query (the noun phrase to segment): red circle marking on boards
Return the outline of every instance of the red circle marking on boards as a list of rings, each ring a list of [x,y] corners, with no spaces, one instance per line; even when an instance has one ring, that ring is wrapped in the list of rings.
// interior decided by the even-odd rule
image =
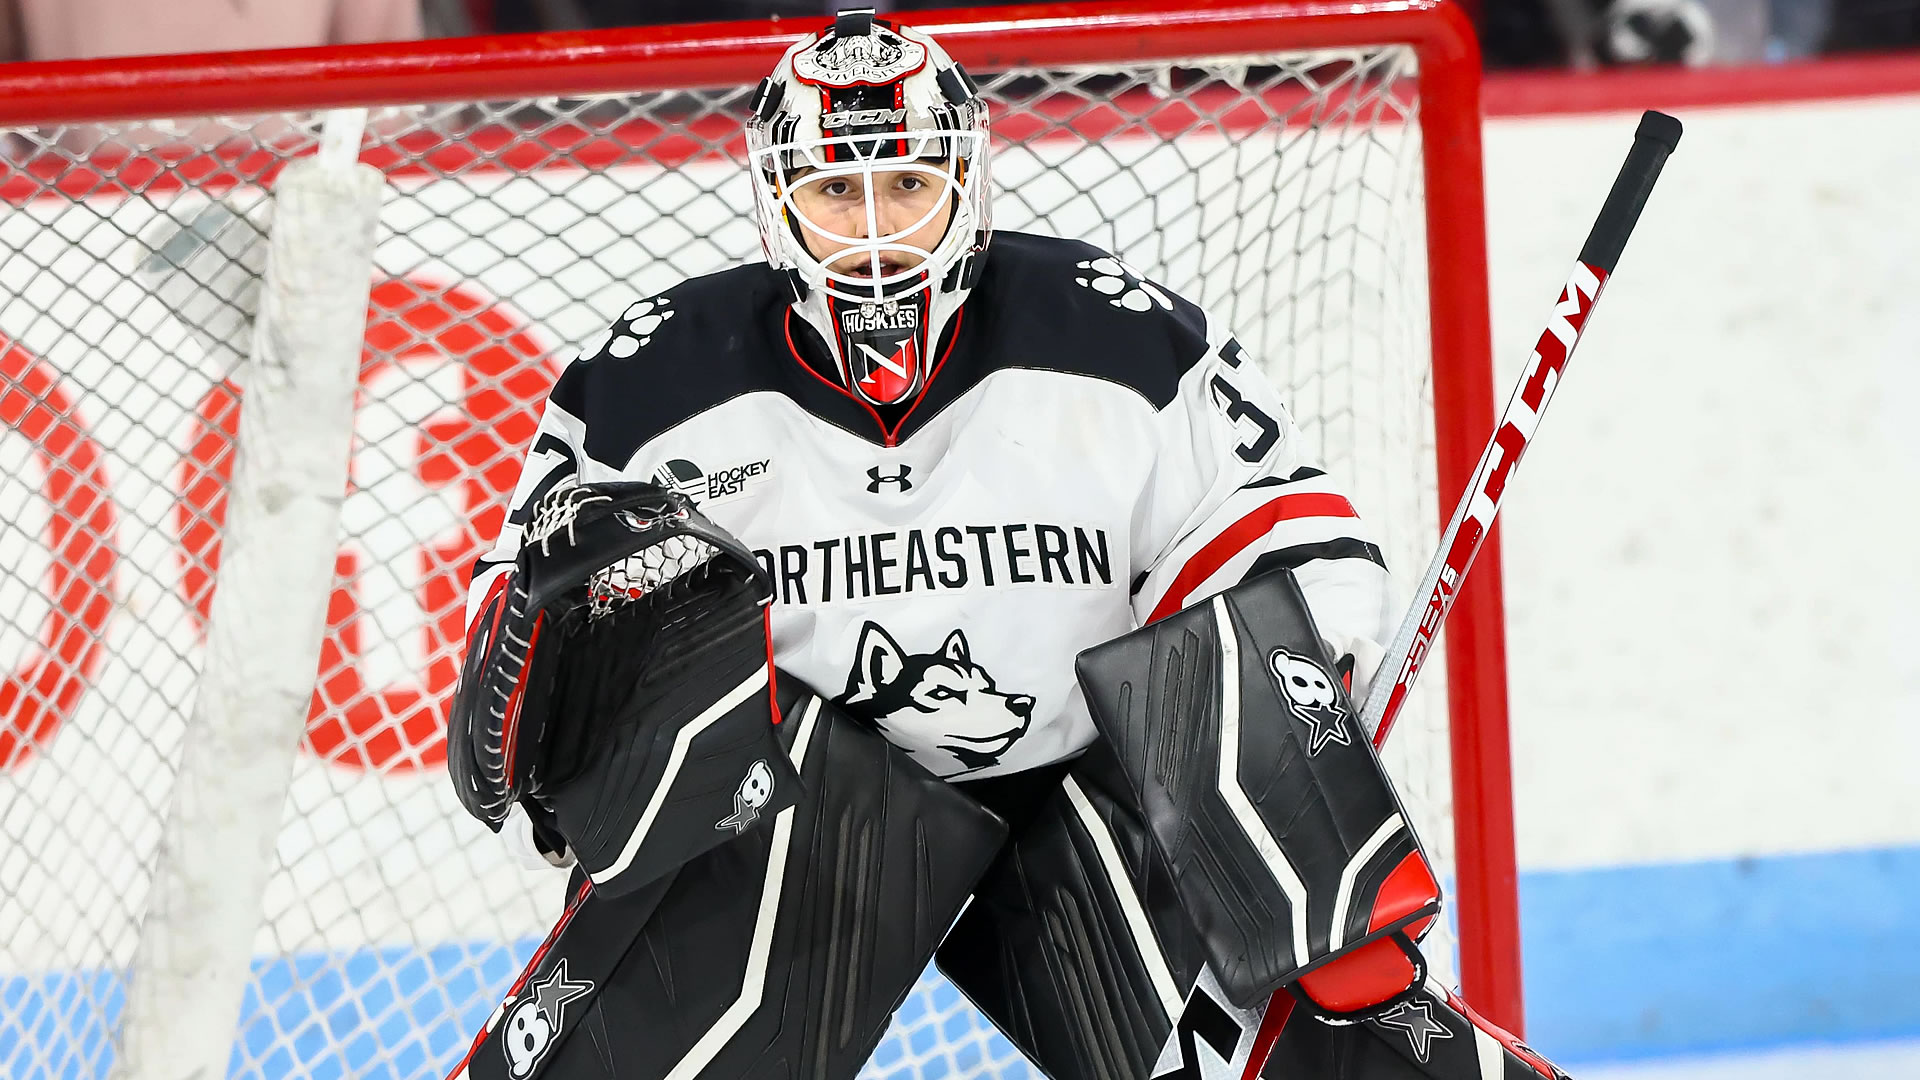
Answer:
[[[18,345],[0,338],[0,422],[31,441],[45,474],[41,491],[51,510],[46,536],[52,557],[48,595],[52,600],[36,645],[0,682],[0,768],[11,768],[46,746],[63,722],[69,719],[103,661],[106,626],[114,606],[112,583],[118,556],[112,546],[117,520],[104,467],[105,454],[78,421],[72,398],[47,366]]]

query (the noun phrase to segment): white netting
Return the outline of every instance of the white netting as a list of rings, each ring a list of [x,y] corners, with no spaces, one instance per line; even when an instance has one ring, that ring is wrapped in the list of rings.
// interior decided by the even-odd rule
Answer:
[[[574,350],[636,302],[684,278],[760,257],[739,133],[751,81],[735,91],[374,108],[361,156],[388,176],[329,624],[304,748],[289,790],[229,1072],[244,1077],[436,1078],[461,1054],[561,905],[561,880],[514,868],[498,840],[460,811],[444,775],[442,730],[461,655],[466,573],[498,529],[547,388]],[[0,232],[0,729],[0,1075],[23,1079],[105,1077],[115,1056],[126,986],[201,658],[242,388],[238,385],[271,217],[270,182],[288,160],[314,151],[317,114],[20,130],[3,135]],[[985,73],[997,137],[995,226],[1088,239],[1226,318],[1283,389],[1297,420],[1384,535],[1388,562],[1407,579],[1426,564],[1436,529],[1415,71],[1410,49],[1392,47],[1146,67]],[[888,1077],[1021,1077],[1030,1069],[946,984],[929,977],[909,999],[868,1073]],[[1433,664],[1388,756],[1444,875],[1452,842],[1439,695],[1442,666]]]
[[[714,546],[702,540],[686,536],[675,536],[659,544],[650,546],[595,575],[589,585],[590,611],[594,618],[609,613],[621,604],[640,599],[705,563],[719,552]]]

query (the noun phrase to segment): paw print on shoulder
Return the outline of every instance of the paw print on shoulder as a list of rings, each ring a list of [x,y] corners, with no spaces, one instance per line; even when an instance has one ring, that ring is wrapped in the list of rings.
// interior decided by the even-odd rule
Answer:
[[[649,344],[662,325],[676,314],[668,297],[657,297],[632,303],[613,325],[582,345],[579,355],[584,361],[608,356],[619,359],[631,358],[643,347]]]
[[[1075,277],[1077,283],[1107,297],[1112,306],[1138,312],[1148,311],[1156,304],[1164,310],[1173,311],[1173,304],[1164,292],[1149,282],[1137,271],[1111,256],[1078,262],[1076,267],[1085,273]]]

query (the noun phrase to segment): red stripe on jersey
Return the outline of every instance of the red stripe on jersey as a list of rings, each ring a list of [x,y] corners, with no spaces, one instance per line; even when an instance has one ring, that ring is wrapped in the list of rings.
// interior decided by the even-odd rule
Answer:
[[[1298,493],[1280,496],[1248,513],[1221,531],[1186,562],[1147,621],[1156,621],[1182,609],[1191,593],[1234,557],[1256,543],[1280,521],[1314,517],[1334,517],[1357,518],[1357,514],[1345,496],[1328,493]]]

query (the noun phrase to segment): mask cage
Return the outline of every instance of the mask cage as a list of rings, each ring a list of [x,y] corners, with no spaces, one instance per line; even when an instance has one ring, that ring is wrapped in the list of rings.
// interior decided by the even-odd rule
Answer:
[[[773,265],[795,269],[807,284],[845,301],[860,302],[901,299],[933,287],[963,254],[985,222],[987,136],[984,131],[946,127],[764,142],[765,131],[749,132],[749,152],[757,204]],[[862,188],[860,216],[854,220],[865,236],[844,232],[808,217],[795,199],[800,192],[838,178],[857,178]],[[879,184],[905,172],[924,174],[940,186],[925,211],[904,226],[881,232],[882,213],[876,197]],[[830,255],[830,262],[844,267],[850,257],[864,256],[867,277],[832,269],[807,247],[808,235],[842,247]],[[905,242],[950,206],[953,214],[939,241],[929,248]],[[889,254],[913,257],[914,265],[883,273],[883,258]],[[797,180],[787,179],[802,168],[812,170]]]

